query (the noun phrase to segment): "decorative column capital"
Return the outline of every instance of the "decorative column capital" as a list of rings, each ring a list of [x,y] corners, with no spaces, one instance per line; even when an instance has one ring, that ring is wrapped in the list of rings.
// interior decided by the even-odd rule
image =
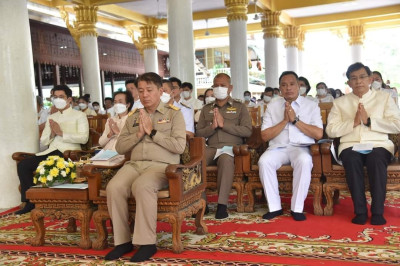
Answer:
[[[301,29],[300,28],[298,35],[298,50],[300,51],[304,51],[304,45],[305,35],[305,31]]]
[[[225,5],[227,9],[227,18],[228,22],[235,20],[242,20],[247,21],[247,13],[248,9],[247,8],[249,0],[224,0]]]
[[[97,14],[98,6],[93,6],[79,5],[74,7],[74,10],[76,14],[76,20],[74,23],[75,29],[76,29],[79,36],[79,37],[86,36],[92,36],[97,37],[98,35],[96,29],[97,18]]]
[[[262,15],[261,20],[261,25],[263,29],[264,35],[264,39],[267,38],[279,38],[280,34],[280,26],[279,28],[280,21],[279,16],[280,18],[281,11],[276,11],[274,12],[269,10],[265,10]]]
[[[71,25],[69,21],[69,13],[65,10],[64,6],[60,7],[59,6],[60,15],[61,17],[64,21],[68,30],[73,38],[79,49],[81,48],[80,43],[78,32],[74,25]]]
[[[299,27],[290,25],[284,27],[284,33],[283,31],[284,39],[284,44],[285,48],[292,47],[298,47],[298,43]]]
[[[362,45],[365,37],[364,26],[361,24],[357,25],[352,25],[348,26],[349,44],[350,46],[355,45]]]
[[[140,27],[141,32],[141,36],[140,40],[143,46],[143,49],[157,49],[156,38],[157,40],[157,32],[158,26],[152,25],[145,25]]]

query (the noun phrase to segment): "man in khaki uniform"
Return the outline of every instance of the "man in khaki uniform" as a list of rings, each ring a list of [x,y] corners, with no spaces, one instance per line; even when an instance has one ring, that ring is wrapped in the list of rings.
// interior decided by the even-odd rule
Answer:
[[[221,73],[215,76],[213,83],[213,90],[216,101],[203,106],[197,126],[196,135],[207,138],[207,142],[206,155],[207,165],[218,165],[217,185],[218,195],[218,205],[215,217],[217,219],[223,219],[228,217],[227,208],[228,199],[233,182],[234,170],[234,158],[230,155],[226,154],[222,154],[214,160],[217,150],[226,146],[231,146],[243,144],[243,138],[251,136],[252,130],[252,126],[251,119],[246,106],[239,100],[234,100],[229,96],[233,88],[230,78],[227,74]]]
[[[174,106],[166,105],[159,100],[163,92],[161,77],[152,72],[141,75],[138,79],[139,96],[144,108],[133,110],[129,115],[116,144],[116,151],[121,154],[131,152],[131,160],[120,169],[107,186],[107,205],[113,223],[115,248],[106,255],[105,260],[114,260],[133,250],[133,244],[141,246],[131,259],[132,262],[145,261],[156,253],[157,192],[169,185],[164,171],[169,164],[177,164],[180,160],[179,154],[183,153],[186,144],[185,129],[185,122],[181,112]],[[128,205],[128,199],[131,195],[135,198],[136,204],[135,227],[132,241],[130,235]]]

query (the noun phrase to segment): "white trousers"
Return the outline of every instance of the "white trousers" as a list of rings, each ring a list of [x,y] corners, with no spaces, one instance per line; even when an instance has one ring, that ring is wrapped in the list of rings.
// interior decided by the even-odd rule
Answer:
[[[303,147],[289,146],[285,148],[278,148],[265,151],[260,158],[258,163],[260,179],[264,189],[270,212],[277,211],[282,209],[280,196],[279,193],[279,186],[277,178],[277,169],[286,164],[290,164],[294,170],[293,173],[293,185],[291,204],[291,210],[294,212],[303,212],[304,204],[304,200],[306,199],[311,179],[311,171],[313,166],[312,161],[312,157],[310,153],[309,147]]]

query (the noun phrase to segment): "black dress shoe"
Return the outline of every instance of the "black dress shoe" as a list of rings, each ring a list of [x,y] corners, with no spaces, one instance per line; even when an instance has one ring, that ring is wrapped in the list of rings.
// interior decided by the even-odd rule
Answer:
[[[129,242],[115,246],[113,250],[112,250],[105,256],[105,260],[114,260],[118,259],[124,255],[132,251],[133,249],[133,245],[131,242]]]
[[[156,245],[154,244],[150,245],[144,245],[140,246],[139,250],[134,254],[130,260],[132,262],[142,262],[147,260],[151,258],[157,251]]]
[[[21,210],[15,212],[16,215],[20,215],[31,212],[35,207],[35,204],[31,203],[32,202],[27,202],[23,209],[19,209]]]
[[[291,211],[291,214],[294,220],[297,221],[302,221],[306,220],[306,216],[301,212],[300,213]]]
[[[215,216],[215,219],[223,219],[228,217],[229,216],[227,210],[227,205],[223,204],[218,204],[217,209]]]
[[[278,210],[273,212],[269,212],[263,215],[262,218],[268,220],[272,219],[278,216],[283,215],[283,210],[281,209],[282,210]]]

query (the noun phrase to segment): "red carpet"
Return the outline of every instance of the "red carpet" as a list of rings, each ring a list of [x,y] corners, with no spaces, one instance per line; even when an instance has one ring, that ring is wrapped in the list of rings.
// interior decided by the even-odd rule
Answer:
[[[312,211],[312,200],[307,199],[305,209],[307,220],[303,222],[295,222],[287,211],[290,198],[284,198],[283,208],[286,214],[270,221],[261,220],[262,214],[266,212],[266,203],[257,204],[255,213],[238,214],[234,212],[235,205],[231,205],[230,217],[222,221],[213,219],[213,211],[215,211],[215,203],[210,203],[211,213],[205,217],[209,231],[208,235],[200,236],[193,234],[194,226],[194,219],[186,219],[183,228],[184,253],[174,254],[171,250],[171,229],[167,223],[158,223],[158,253],[147,263],[155,265],[264,265],[272,264],[289,265],[398,265],[400,261],[400,192],[388,193],[385,212],[387,224],[383,226],[361,225],[354,225],[350,221],[353,216],[351,199],[347,195],[342,198],[340,204],[335,206],[335,214],[331,216],[313,216]],[[66,221],[45,221],[47,228],[45,240],[46,244],[42,247],[31,247],[27,239],[35,234],[29,215],[16,216],[10,211],[0,214],[0,265],[72,265],[120,265],[128,262],[133,252],[117,262],[106,262],[101,259],[110,249],[100,251],[79,249],[75,243],[79,240],[79,233],[68,234],[65,229]],[[210,202],[215,202],[215,196],[210,196]],[[94,228],[90,237],[95,238]],[[113,237],[109,237],[110,245]]]

